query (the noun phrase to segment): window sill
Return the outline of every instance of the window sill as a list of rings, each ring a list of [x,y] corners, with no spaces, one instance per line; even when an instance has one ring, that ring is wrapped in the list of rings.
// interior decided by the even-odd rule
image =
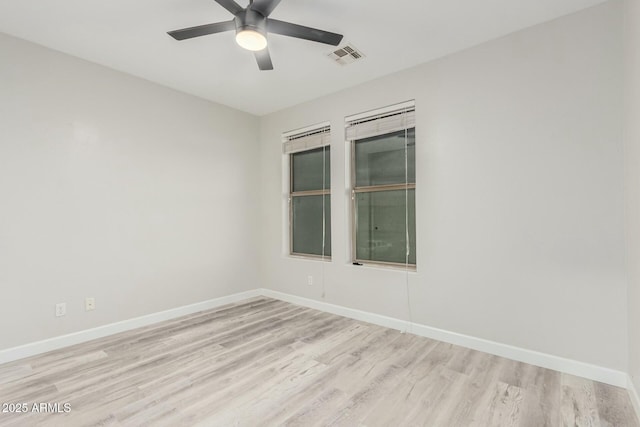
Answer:
[[[286,258],[294,259],[299,260],[320,261],[331,262],[332,260],[331,256],[312,255],[308,254],[301,254],[291,253],[286,255]]]
[[[412,273],[417,273],[417,265],[408,265],[391,263],[368,261],[361,260],[357,260],[347,265],[360,268],[362,267],[369,268],[385,270],[406,271]]]

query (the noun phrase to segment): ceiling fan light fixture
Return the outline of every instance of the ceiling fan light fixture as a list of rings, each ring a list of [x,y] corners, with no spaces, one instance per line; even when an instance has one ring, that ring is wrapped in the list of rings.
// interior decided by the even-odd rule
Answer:
[[[237,32],[236,37],[236,42],[243,48],[252,51],[259,51],[265,49],[267,46],[267,40],[264,34],[254,30],[250,29],[244,29]]]

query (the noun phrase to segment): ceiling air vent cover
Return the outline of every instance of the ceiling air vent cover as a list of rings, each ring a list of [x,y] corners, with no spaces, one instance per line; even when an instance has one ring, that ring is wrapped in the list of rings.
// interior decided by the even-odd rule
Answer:
[[[341,65],[346,65],[361,59],[366,56],[354,46],[351,44],[346,44],[336,50],[331,52],[328,56],[337,63]]]

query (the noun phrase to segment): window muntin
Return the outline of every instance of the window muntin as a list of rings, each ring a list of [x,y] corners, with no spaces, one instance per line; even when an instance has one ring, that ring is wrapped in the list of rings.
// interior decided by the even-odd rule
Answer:
[[[290,254],[295,255],[327,257],[331,257],[331,215],[330,186],[330,147],[325,146],[313,149],[290,154]]]

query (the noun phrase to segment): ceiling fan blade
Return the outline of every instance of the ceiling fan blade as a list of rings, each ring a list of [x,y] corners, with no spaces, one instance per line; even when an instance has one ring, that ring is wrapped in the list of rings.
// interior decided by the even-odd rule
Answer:
[[[250,6],[251,9],[258,12],[267,18],[269,16],[280,2],[282,0],[254,0]]]
[[[216,2],[234,15],[235,15],[239,12],[245,10],[233,0],[215,0]]]
[[[234,19],[230,21],[222,22],[191,27],[168,32],[168,34],[177,40],[183,40],[206,35],[228,31],[235,30],[235,24]]]
[[[273,66],[269,52],[267,47],[261,50],[254,52],[258,65],[260,70],[273,70]]]
[[[342,35],[317,29],[277,20],[273,19],[267,19],[267,32],[318,42],[336,46],[339,44],[343,37]]]

